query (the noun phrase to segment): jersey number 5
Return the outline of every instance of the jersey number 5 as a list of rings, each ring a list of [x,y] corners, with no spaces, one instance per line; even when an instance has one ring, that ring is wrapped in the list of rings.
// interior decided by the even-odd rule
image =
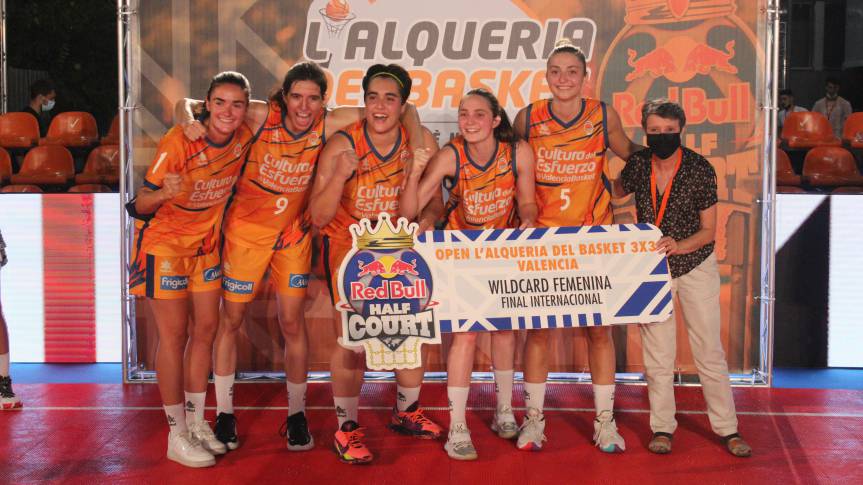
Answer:
[[[571,200],[569,194],[569,193],[571,189],[569,188],[564,188],[566,189],[561,189],[560,193],[560,197],[563,201],[563,205],[561,206],[560,210],[565,210],[570,206]]]

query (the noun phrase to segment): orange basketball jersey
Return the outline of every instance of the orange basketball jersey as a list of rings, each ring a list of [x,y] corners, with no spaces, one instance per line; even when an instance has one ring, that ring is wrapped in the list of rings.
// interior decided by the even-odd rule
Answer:
[[[608,147],[605,103],[592,99],[582,99],[582,110],[571,121],[565,122],[556,117],[551,108],[551,100],[544,100],[532,103],[528,108],[526,132],[535,156],[536,195],[539,212],[537,222],[542,227],[611,224],[612,218],[610,183],[606,174],[606,151]]]
[[[224,233],[233,242],[245,247],[262,249],[269,248],[276,250],[284,248],[302,237],[309,228],[307,209],[309,190],[320,151],[325,141],[325,115],[316,120],[308,130],[296,134],[287,129],[284,114],[277,104],[271,103],[268,116],[251,147],[247,161],[226,217]]]
[[[447,229],[483,229],[512,227],[515,213],[516,173],[516,163],[513,144],[498,142],[495,151],[489,160],[478,161],[473,160],[467,148],[467,143],[460,135],[443,148],[451,148],[456,153],[456,176],[451,188],[447,206]]]
[[[160,141],[155,158],[145,176],[144,185],[153,190],[160,189],[166,174],[175,173],[182,176],[181,193],[173,199],[162,204],[150,220],[140,224],[136,247],[149,254],[161,256],[192,256],[210,253],[218,248],[222,220],[225,206],[239,175],[252,138],[251,132],[244,123],[226,143],[217,146],[204,138],[191,142],[185,137],[181,128],[173,127]]]
[[[400,126],[397,140],[389,153],[381,154],[372,144],[366,129],[365,119],[337,133],[348,137],[358,156],[359,164],[355,173],[345,184],[335,217],[322,232],[331,238],[350,242],[349,226],[364,218],[376,221],[379,213],[384,212],[396,217],[399,207],[398,201],[404,175],[404,166],[410,155],[407,136],[404,128]]]

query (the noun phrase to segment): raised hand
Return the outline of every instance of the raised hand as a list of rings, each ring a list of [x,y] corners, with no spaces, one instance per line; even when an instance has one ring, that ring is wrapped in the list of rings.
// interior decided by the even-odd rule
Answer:
[[[182,192],[182,178],[180,175],[173,173],[168,173],[164,176],[162,187],[159,191],[163,201],[171,200]]]

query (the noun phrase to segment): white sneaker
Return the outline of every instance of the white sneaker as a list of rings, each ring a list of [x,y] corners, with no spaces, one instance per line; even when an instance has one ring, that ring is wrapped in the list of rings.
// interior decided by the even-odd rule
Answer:
[[[444,447],[449,457],[458,460],[468,461],[477,459],[478,455],[471,439],[469,430],[464,423],[457,423],[449,432],[447,441]]]
[[[189,432],[192,438],[199,441],[204,449],[215,455],[225,454],[227,452],[227,448],[225,444],[217,439],[214,433],[210,427],[207,421],[198,421],[193,423],[188,423]]]
[[[612,453],[621,452],[625,451],[625,444],[624,440],[617,430],[616,424],[613,415],[611,411],[606,410],[601,412],[594,420],[594,434],[593,439],[596,446],[603,452]]]
[[[207,451],[202,447],[200,442],[192,438],[188,432],[182,433],[171,431],[168,436],[167,455],[168,459],[189,467],[197,468],[215,466],[215,459],[212,454]]]
[[[538,451],[542,449],[543,444],[546,440],[544,433],[545,424],[543,412],[535,408],[528,408],[524,421],[519,429],[517,443],[517,448],[524,451]]]
[[[491,425],[491,429],[500,437],[506,439],[510,439],[515,438],[518,434],[518,427],[512,408],[507,404],[496,409]]]

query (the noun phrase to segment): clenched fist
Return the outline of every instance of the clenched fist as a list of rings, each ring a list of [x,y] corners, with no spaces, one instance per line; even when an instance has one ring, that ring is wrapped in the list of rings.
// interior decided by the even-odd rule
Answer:
[[[167,201],[172,199],[182,192],[182,178],[180,175],[173,173],[169,173],[164,176],[162,187],[159,192],[163,201]]]
[[[206,127],[199,121],[194,119],[190,121],[182,124],[182,127],[185,137],[191,141],[197,140],[205,136],[207,131]]]
[[[356,152],[352,149],[347,149],[340,152],[336,155],[336,174],[344,180],[349,179],[357,169],[359,162]]]

